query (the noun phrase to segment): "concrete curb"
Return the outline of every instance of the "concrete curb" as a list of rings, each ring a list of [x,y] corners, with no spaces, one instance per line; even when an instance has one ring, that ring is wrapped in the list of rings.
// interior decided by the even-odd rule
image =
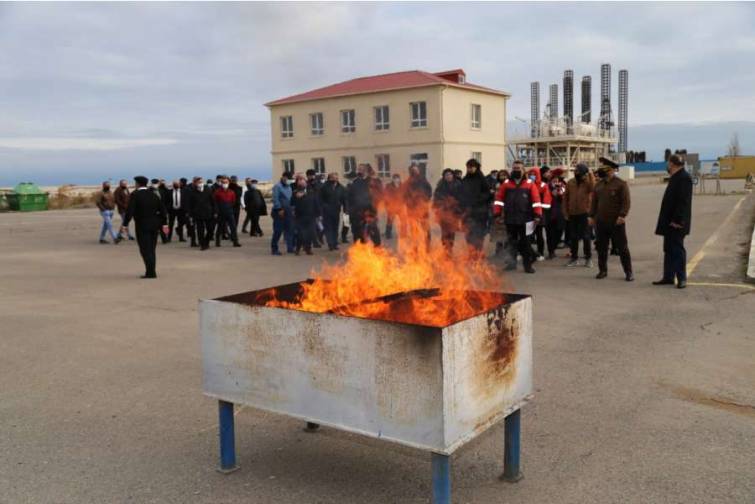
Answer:
[[[747,276],[747,281],[755,283],[755,227],[751,237],[750,249],[748,261]]]

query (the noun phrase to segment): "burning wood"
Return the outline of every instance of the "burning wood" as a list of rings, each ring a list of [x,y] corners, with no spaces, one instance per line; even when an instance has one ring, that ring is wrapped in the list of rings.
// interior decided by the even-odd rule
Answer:
[[[394,249],[358,242],[349,249],[345,263],[333,266],[325,265],[317,272],[313,272],[313,281],[303,284],[301,292],[293,301],[277,294],[266,302],[266,306],[287,308],[318,313],[332,313],[368,318],[376,318],[436,327],[442,327],[485,311],[505,302],[505,296],[499,292],[501,288],[501,278],[478,251],[471,249],[465,254],[454,254],[438,240],[428,239],[432,216],[447,227],[451,223],[458,231],[463,231],[463,215],[457,204],[445,202],[432,208],[429,196],[417,191],[409,179],[397,191],[380,199],[383,207],[400,221],[398,246]]]

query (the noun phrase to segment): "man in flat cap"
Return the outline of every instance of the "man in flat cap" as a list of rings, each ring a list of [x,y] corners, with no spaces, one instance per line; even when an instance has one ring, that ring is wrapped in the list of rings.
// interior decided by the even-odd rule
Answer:
[[[601,167],[598,171],[599,180],[595,186],[590,213],[590,224],[595,226],[599,271],[595,278],[600,279],[607,277],[607,263],[609,244],[609,239],[618,250],[626,281],[630,282],[634,280],[630,253],[628,247],[626,232],[626,220],[630,207],[630,194],[628,184],[615,175],[619,165],[608,158],[600,157]]]
[[[136,237],[140,252],[145,265],[145,274],[140,278],[156,278],[156,251],[157,239],[160,232],[167,234],[168,230],[167,221],[167,211],[160,196],[155,191],[147,189],[148,179],[143,176],[136,176],[135,180],[136,190],[131,194],[123,225],[122,232],[126,231],[131,220],[135,220]]]

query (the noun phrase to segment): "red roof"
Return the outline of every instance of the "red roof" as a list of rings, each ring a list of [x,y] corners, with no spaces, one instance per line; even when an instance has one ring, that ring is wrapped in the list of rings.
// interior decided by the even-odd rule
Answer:
[[[508,93],[469,83],[464,79],[461,84],[456,77],[460,74],[465,77],[463,70],[457,69],[449,71],[436,73],[431,73],[417,70],[400,72],[359,78],[339,83],[283,98],[266,103],[266,106],[270,106],[321,99],[393,90],[441,85],[468,89],[505,96],[509,96]]]

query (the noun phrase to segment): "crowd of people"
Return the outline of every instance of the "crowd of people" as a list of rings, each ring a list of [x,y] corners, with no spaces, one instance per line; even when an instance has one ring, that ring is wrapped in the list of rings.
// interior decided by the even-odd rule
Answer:
[[[271,255],[281,255],[281,237],[287,253],[313,255],[313,250],[327,245],[329,251],[339,250],[339,242],[359,241],[381,246],[384,240],[407,239],[409,225],[421,232],[410,235],[421,245],[430,247],[432,215],[440,228],[440,243],[449,254],[453,253],[457,233],[463,233],[471,258],[481,257],[486,236],[496,245],[494,255],[502,257],[507,270],[515,270],[520,259],[525,272],[535,274],[535,262],[555,259],[558,248],[569,248],[567,267],[592,267],[593,244],[598,256],[598,280],[607,277],[608,254],[618,255],[627,281],[634,279],[625,225],[630,209],[630,186],[617,176],[618,165],[608,158],[600,158],[600,167],[594,172],[582,163],[573,167],[574,176],[568,179],[564,168],[534,167],[526,169],[520,160],[514,161],[510,170],[494,170],[484,176],[479,162],[471,158],[466,164],[466,171],[445,169],[434,189],[416,164],[409,166],[405,181],[396,173],[385,186],[369,163],[360,164],[344,186],[335,172],[325,178],[311,169],[304,174],[284,173],[272,189],[271,216],[274,224],[270,245]],[[242,187],[235,176],[218,175],[212,184],[201,178],[175,180],[170,188],[163,180],[135,177],[136,191],[131,194],[124,179],[113,192],[106,181],[95,200],[103,219],[99,241],[104,244],[109,233],[114,243],[133,238],[129,230],[130,220],[136,220],[136,235],[146,267],[145,278],[155,278],[155,247],[159,238],[166,244],[176,237],[203,251],[228,239],[235,248],[241,246],[238,236],[242,209],[246,214],[240,231],[261,238],[260,217],[268,214],[267,203],[255,180],[247,179]],[[685,287],[683,237],[689,233],[691,186],[690,176],[673,178],[679,171],[684,172],[682,160],[673,155],[668,165],[673,187],[684,195],[667,204],[666,197],[656,233],[664,235],[664,276],[658,285],[676,282]],[[119,232],[115,230],[111,219],[117,209],[122,222]],[[379,227],[379,213],[385,215],[383,232]]]

